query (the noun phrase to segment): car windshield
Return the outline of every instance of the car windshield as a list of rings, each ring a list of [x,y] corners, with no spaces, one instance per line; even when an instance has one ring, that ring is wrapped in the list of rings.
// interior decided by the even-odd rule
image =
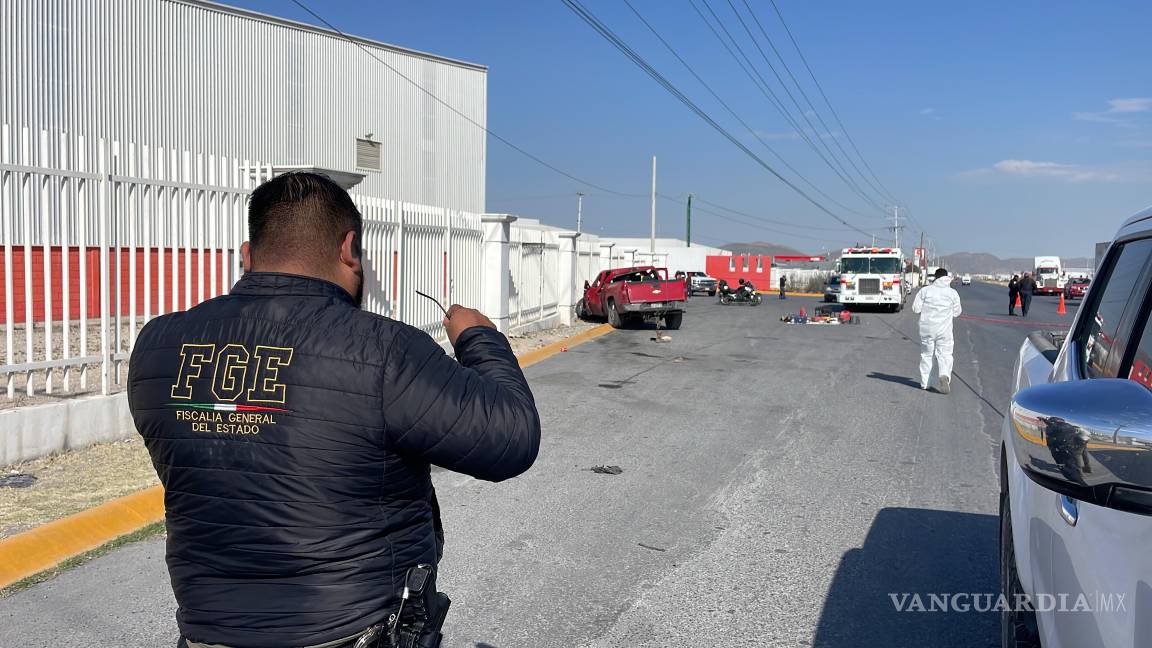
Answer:
[[[894,274],[899,272],[900,263],[898,257],[848,257],[841,260],[841,272],[848,274]]]

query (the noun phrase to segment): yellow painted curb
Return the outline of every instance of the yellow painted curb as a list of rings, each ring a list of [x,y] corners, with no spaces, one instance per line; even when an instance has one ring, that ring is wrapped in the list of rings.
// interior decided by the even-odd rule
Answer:
[[[67,559],[99,547],[117,538],[164,519],[163,489],[159,485],[108,502],[87,510],[40,526],[0,541],[0,588],[48,569]]]
[[[786,291],[786,296],[807,297],[824,297],[823,293],[794,292]],[[767,296],[774,295],[778,295],[778,291],[768,290],[757,290],[756,292],[761,295]]]
[[[148,525],[164,520],[163,486],[155,486],[108,502],[81,512],[40,526],[0,541],[0,588],[51,568],[65,560],[96,548]],[[568,348],[607,334],[614,329],[605,324],[518,356],[520,367],[529,367]]]
[[[561,352],[566,348],[571,347],[607,334],[613,330],[609,324],[603,324],[570,337],[547,345],[539,349],[530,351],[518,357],[519,364],[523,369]]]

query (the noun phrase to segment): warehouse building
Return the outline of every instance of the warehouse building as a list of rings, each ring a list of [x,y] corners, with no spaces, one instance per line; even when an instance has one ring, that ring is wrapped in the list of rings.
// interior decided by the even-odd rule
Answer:
[[[261,161],[281,168],[314,167],[347,174],[359,194],[477,213],[485,211],[486,67],[353,36],[349,38],[312,25],[200,0],[4,0],[0,10],[0,122],[12,128],[12,147],[19,153],[20,128],[31,130],[34,149],[39,130],[85,137],[92,148],[97,138],[179,153]]]

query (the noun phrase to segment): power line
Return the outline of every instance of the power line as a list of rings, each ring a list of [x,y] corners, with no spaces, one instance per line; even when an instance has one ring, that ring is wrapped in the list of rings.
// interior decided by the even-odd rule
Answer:
[[[860,187],[850,176],[847,170],[832,151],[809,118],[761,46],[742,15],[731,0],[725,0],[763,60],[777,80],[792,104],[831,158],[831,162],[825,159],[841,179],[848,185],[850,189],[865,201],[880,211],[884,211],[883,207],[864,191]],[[710,7],[708,0],[702,0],[706,6]]]
[[[775,0],[770,1],[796,52],[828,108],[853,149],[878,186],[882,189],[890,200],[895,203],[899,202],[881,181],[875,172],[862,154],[831,103],[800,48],[797,41],[777,5]]]
[[[785,120],[801,140],[852,190],[851,185],[844,176],[812,140],[806,131],[783,104],[783,100],[778,97],[768,81],[761,73],[738,42],[706,0],[702,0],[706,9],[723,32],[724,36],[720,34],[696,4],[695,0],[688,0],[697,15],[769,103]],[[875,217],[846,207],[839,203],[835,203],[848,211],[869,218]]]
[[[742,0],[745,7],[791,81],[826,132],[831,132],[831,130],[796,78],[787,62],[776,47],[748,0]],[[837,138],[833,137],[833,142],[861,179],[883,200],[889,200],[887,196],[862,172]]]
[[[777,225],[815,231],[833,231],[837,232],[854,231],[859,230],[850,230],[843,228],[830,228],[814,226],[794,224],[756,216],[739,210],[733,209],[705,199],[699,196],[699,194],[693,194],[695,199],[700,202],[733,214],[739,215]],[[884,231],[889,228],[875,228],[874,231]]]
[[[870,234],[856,227],[813,198],[809,194],[782,175],[716,121],[655,69],[641,56],[584,7],[578,0],[561,0],[579,17],[666,90],[731,143],[771,174],[820,210],[850,228],[866,235]]]
[[[560,175],[602,192],[625,197],[643,197],[643,194],[632,194],[607,188],[579,177],[556,166],[515,144],[464,113],[396,68],[390,65],[361,43],[348,35],[299,0],[292,0],[292,2],[330,29],[374,59],[382,65],[437,102],[487,134],[515,151]]]
[[[826,237],[812,236],[777,230],[754,222],[750,222],[728,216],[718,212],[694,206],[694,212],[698,212],[719,218],[723,220],[764,231],[777,235],[794,239],[799,239],[815,241],[822,243],[826,243],[833,239]],[[679,204],[684,204],[679,201],[673,201]]]
[[[820,195],[834,204],[848,211],[853,211],[840,203],[823,191],[789,163],[770,145],[765,141],[763,137],[735,112],[733,108],[723,99],[716,92],[660,33],[634,6],[629,0],[624,0],[625,4],[648,29],[664,46],[713,97],[716,101],[778,160],[802,181]]]

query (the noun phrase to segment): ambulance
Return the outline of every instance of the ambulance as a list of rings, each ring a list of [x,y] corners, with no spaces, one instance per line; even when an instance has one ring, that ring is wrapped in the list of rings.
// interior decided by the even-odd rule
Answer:
[[[875,305],[887,308],[894,312],[902,309],[905,296],[903,281],[903,256],[898,248],[854,247],[843,249],[836,268],[840,278],[840,290],[838,302],[842,304]]]

